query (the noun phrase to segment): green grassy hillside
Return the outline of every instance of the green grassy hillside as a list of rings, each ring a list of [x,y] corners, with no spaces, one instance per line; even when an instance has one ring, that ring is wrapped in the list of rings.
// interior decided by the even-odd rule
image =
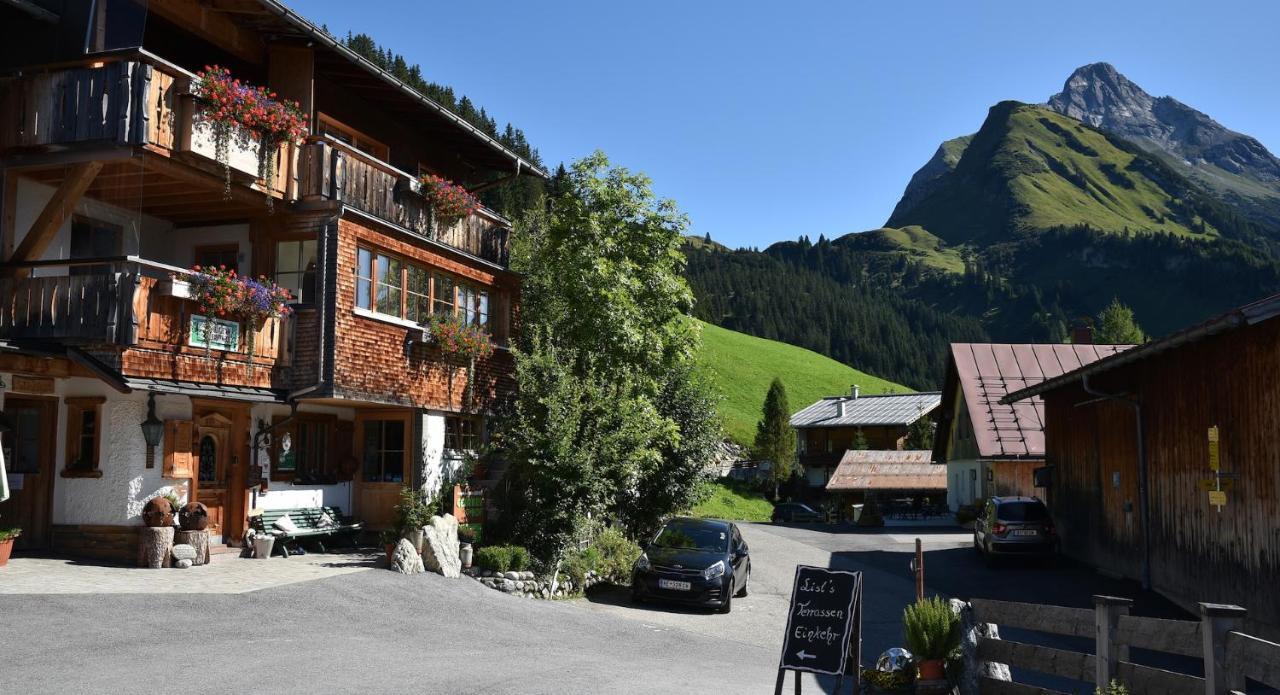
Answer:
[[[1202,215],[1189,182],[1136,147],[1117,140],[1089,126],[1039,106],[1004,101],[995,106],[952,170],[938,179],[921,201],[905,210],[896,210],[887,226],[920,225],[952,244],[1006,240],[1009,233],[1041,230],[1063,226],[1086,225],[1102,232],[1160,232],[1189,237],[1212,238],[1219,233]]]
[[[786,386],[789,403],[794,412],[825,396],[846,393],[852,384],[859,385],[863,393],[907,392],[911,389],[864,373],[814,352],[790,345],[751,336],[702,323],[702,349],[698,361],[710,374],[723,397],[719,410],[728,436],[745,445],[751,443],[764,399],[773,377],[780,377]]]
[[[705,498],[688,513],[694,517],[741,521],[766,522],[770,521],[774,505],[757,490],[752,489],[749,485],[737,483],[731,480],[722,479],[706,483]]]
[[[958,249],[947,247],[943,241],[920,226],[913,225],[900,228],[884,228],[848,235],[837,240],[837,244],[848,244],[855,248],[872,251],[904,252],[910,259],[923,263],[926,267],[948,273],[963,273],[964,263]]]

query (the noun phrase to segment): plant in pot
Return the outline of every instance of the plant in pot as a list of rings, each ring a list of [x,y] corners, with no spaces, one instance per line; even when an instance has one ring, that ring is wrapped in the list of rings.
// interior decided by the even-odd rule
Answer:
[[[401,537],[409,540],[420,555],[422,551],[422,529],[429,522],[432,515],[433,504],[422,492],[412,486],[404,485],[400,491],[399,501],[394,510],[396,527]]]
[[[460,560],[463,568],[469,568],[472,566],[473,554],[473,546],[476,541],[477,534],[475,529],[468,525],[461,525],[458,529],[459,551]]]
[[[17,527],[12,527],[8,528],[0,528],[0,567],[5,566],[10,558],[14,542],[17,537],[21,535],[21,529]]]
[[[959,618],[946,600],[936,596],[911,604],[904,610],[903,622],[906,645],[915,657],[921,680],[937,680],[945,677],[945,661],[952,651],[958,647],[961,639]]]

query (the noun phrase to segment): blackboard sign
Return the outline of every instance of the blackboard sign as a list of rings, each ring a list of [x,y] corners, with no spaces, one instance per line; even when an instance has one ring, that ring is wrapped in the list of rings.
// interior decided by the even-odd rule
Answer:
[[[860,660],[861,636],[861,599],[862,577],[860,572],[842,571],[810,566],[797,566],[780,668],[843,676],[850,661],[856,673]]]

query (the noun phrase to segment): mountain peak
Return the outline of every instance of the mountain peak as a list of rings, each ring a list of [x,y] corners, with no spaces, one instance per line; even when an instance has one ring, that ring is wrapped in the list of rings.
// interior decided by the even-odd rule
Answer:
[[[1049,99],[1048,105],[1055,111],[1097,127],[1104,127],[1110,122],[1121,120],[1152,120],[1151,115],[1155,100],[1139,86],[1120,73],[1110,63],[1098,62],[1077,68],[1066,81],[1062,91]]]

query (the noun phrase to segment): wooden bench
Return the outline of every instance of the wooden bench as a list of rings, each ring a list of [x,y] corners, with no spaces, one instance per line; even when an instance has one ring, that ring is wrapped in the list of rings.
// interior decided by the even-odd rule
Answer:
[[[283,556],[288,557],[286,544],[293,541],[306,541],[314,543],[321,552],[326,552],[322,539],[344,537],[354,546],[356,536],[363,528],[363,522],[354,522],[350,518],[343,516],[337,507],[315,507],[307,508],[265,510],[259,515],[251,517],[250,525],[256,532],[274,535],[276,539],[273,552],[278,548]],[[297,532],[287,533],[275,527],[274,523],[287,514],[298,528]],[[325,511],[338,525],[322,529],[319,524]]]

